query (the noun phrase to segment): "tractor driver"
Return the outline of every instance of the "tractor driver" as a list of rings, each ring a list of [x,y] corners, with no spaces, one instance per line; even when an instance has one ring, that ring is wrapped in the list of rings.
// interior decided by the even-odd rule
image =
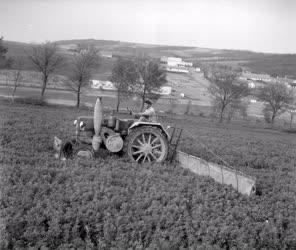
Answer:
[[[152,106],[152,101],[147,99],[144,103],[144,111],[145,112],[137,113],[132,112],[133,115],[135,115],[135,117],[139,117],[139,120],[137,121],[150,122],[157,122],[156,118],[156,114],[154,108]]]

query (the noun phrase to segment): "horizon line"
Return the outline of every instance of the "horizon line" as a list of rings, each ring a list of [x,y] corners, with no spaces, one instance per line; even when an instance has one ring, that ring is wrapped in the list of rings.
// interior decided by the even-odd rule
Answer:
[[[154,43],[144,42],[126,41],[120,40],[105,39],[87,38],[76,38],[70,39],[50,40],[46,40],[42,42],[31,41],[31,42],[20,41],[10,40],[6,40],[3,36],[3,41],[10,42],[22,43],[27,44],[41,44],[48,41],[54,43],[64,41],[68,41],[79,40],[83,41],[87,40],[102,41],[108,41],[126,43],[155,46],[179,47],[192,48],[205,49],[214,50],[235,51],[248,52],[261,54],[265,54],[286,55],[296,55],[296,52],[283,53],[281,52],[268,52],[258,51],[246,49],[242,49],[224,48],[217,48],[203,47],[184,45],[174,45],[158,43],[159,44]]]

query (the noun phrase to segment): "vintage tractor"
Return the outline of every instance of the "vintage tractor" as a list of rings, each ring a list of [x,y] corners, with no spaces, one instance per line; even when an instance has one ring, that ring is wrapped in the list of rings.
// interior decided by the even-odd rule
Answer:
[[[106,118],[103,117],[102,107],[100,98],[97,98],[94,110],[94,116],[79,116],[74,122],[76,129],[76,134],[75,138],[64,143],[55,136],[54,143],[54,147],[57,152],[55,157],[65,159],[75,157],[81,157],[91,159],[99,152],[100,148],[104,148],[113,153],[125,152],[132,161],[140,163],[149,162],[163,162],[168,159],[170,153],[176,149],[182,131],[179,131],[179,134],[175,133],[170,134],[160,123],[154,123],[141,121],[134,119],[120,119],[112,115]],[[176,137],[173,144],[173,137]]]

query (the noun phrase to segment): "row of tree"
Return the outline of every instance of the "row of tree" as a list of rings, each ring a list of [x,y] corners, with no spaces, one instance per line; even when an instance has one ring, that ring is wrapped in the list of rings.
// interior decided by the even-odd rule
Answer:
[[[229,66],[220,64],[214,64],[208,65],[204,68],[204,76],[212,83],[208,89],[209,93],[213,96],[213,106],[218,112],[221,123],[225,117],[225,113],[231,114],[237,110],[242,112],[246,112],[246,106],[243,102],[244,97],[251,95],[265,103],[264,113],[266,120],[272,124],[274,123],[275,118],[285,111],[291,111],[291,122],[293,117],[294,113],[290,106],[295,102],[293,91],[284,84],[279,82],[269,83],[265,83],[264,86],[252,91],[248,87],[245,82],[240,81],[239,77],[242,71],[233,69]]]
[[[40,99],[43,100],[45,91],[50,77],[56,70],[59,67],[63,65],[65,59],[57,53],[58,50],[56,45],[52,43],[45,43],[41,45],[33,46],[30,51],[25,51],[25,56],[12,57],[7,57],[6,52],[7,54],[8,50],[3,44],[3,36],[0,39],[0,58],[1,68],[9,68],[14,70],[12,74],[12,80],[14,84],[14,88],[12,94],[13,100],[16,89],[19,85],[23,77],[23,69],[26,68],[25,65],[28,60],[32,66],[36,71],[41,73],[42,77],[42,82]]]
[[[243,101],[246,96],[253,95],[265,103],[265,107],[264,112],[266,120],[273,124],[276,117],[286,110],[291,111],[291,122],[295,112],[288,106],[294,102],[293,93],[284,84],[278,83],[268,83],[256,91],[251,92],[246,84],[240,81],[239,77],[241,73],[241,69],[219,64],[213,64],[209,65],[203,65],[204,76],[212,83],[208,89],[213,98],[213,106],[218,115],[221,123],[227,113],[230,120],[232,116],[237,110],[242,114],[246,114],[246,106]],[[40,99],[43,100],[45,91],[50,77],[56,70],[62,67],[68,66],[68,80],[66,84],[77,96],[77,107],[80,107],[80,98],[83,88],[88,86],[93,74],[100,65],[100,59],[97,49],[93,47],[81,48],[69,58],[63,57],[55,43],[48,42],[33,47],[31,51],[26,52],[27,58],[35,69],[42,74],[42,82]],[[143,58],[138,58],[126,59],[122,58],[118,59],[113,67],[110,79],[114,84],[117,89],[117,101],[116,108],[118,111],[122,99],[136,94],[142,99],[142,110],[146,97],[157,90],[166,82],[166,74],[160,67],[157,61],[141,57]],[[19,58],[15,58],[14,63],[15,70],[13,78],[14,84],[13,97],[21,79],[23,64],[23,60]],[[3,64],[7,50],[2,44],[3,38],[0,38],[0,63]]]
[[[75,92],[77,97],[77,107],[80,107],[80,99],[83,88],[89,85],[93,75],[100,65],[100,58],[98,55],[98,50],[94,47],[81,48],[75,53],[68,57],[63,56],[59,53],[57,44],[48,42],[34,47],[29,51],[26,51],[26,56],[29,61],[35,70],[41,73],[42,80],[40,100],[43,101],[46,88],[49,80],[53,73],[61,68],[67,68],[68,81],[65,82],[66,87]],[[117,89],[117,110],[118,110],[122,99],[128,97],[132,94],[138,95],[142,101],[142,109],[147,95],[151,95],[154,90],[158,90],[166,81],[166,75],[157,62],[151,59],[144,58],[122,59],[120,57],[114,65],[110,79],[114,84]],[[13,78],[14,84],[13,96],[21,80],[21,76],[24,62],[24,58],[14,58],[14,74]],[[2,46],[3,53],[0,55],[4,55],[8,50]]]

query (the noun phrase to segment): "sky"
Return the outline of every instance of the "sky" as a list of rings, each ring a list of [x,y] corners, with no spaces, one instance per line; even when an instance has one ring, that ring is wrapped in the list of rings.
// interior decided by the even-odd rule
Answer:
[[[96,39],[168,45],[178,45],[210,48],[250,50],[260,52],[287,53],[296,53],[296,1],[292,0],[153,0],[25,0],[0,0],[0,35],[6,40],[25,42],[40,42],[73,39]]]

